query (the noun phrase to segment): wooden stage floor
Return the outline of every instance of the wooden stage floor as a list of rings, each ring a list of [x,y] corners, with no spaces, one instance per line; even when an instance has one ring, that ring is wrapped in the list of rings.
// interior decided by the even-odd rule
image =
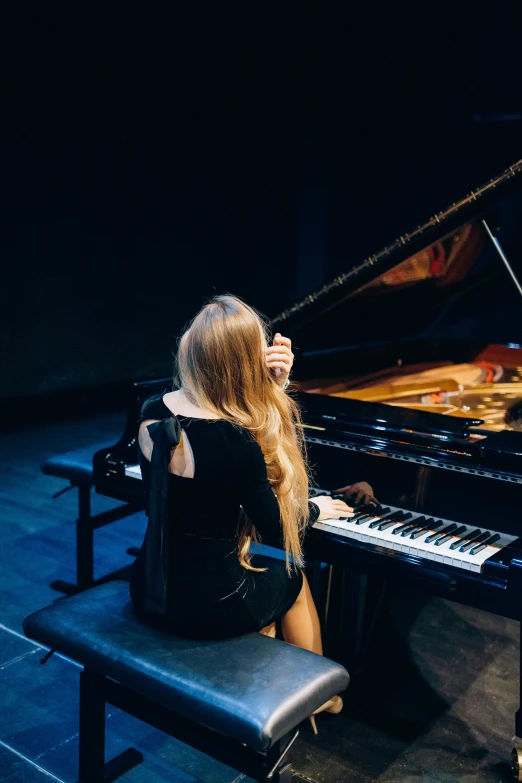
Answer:
[[[518,700],[519,623],[442,600],[396,592],[391,596],[369,657],[366,675],[353,683],[343,716],[320,716],[318,738],[305,726],[294,754],[295,780],[316,783],[414,783],[491,783],[511,780],[508,762]],[[0,780],[12,783],[74,783],[77,779],[78,666],[56,655],[43,667],[38,664],[42,650],[22,636],[21,622],[26,615],[58,598],[48,584],[58,578],[74,581],[74,525],[77,492],[69,491],[54,501],[51,496],[66,483],[40,474],[39,465],[46,456],[100,441],[115,442],[123,428],[124,415],[107,415],[26,429],[0,437]],[[112,756],[131,744],[144,752],[146,761],[120,779],[126,783],[235,783],[246,778],[112,708],[108,718],[107,752]],[[97,577],[130,563],[126,548],[141,543],[142,525],[126,518],[95,533]],[[105,498],[94,497],[94,512],[113,505]]]

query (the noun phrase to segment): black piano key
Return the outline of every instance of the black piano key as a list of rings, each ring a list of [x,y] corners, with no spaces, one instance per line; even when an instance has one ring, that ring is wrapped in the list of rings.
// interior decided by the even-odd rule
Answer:
[[[357,520],[357,519],[366,517],[369,513],[367,509],[363,511],[359,511],[361,510],[355,512],[354,517],[351,518],[355,521]]]
[[[464,537],[464,542],[473,542],[476,538],[482,534],[482,529],[475,529],[468,535]],[[450,550],[454,550],[463,544],[463,539],[456,541],[450,546]]]
[[[424,527],[426,524],[428,520],[425,516],[420,516],[415,519],[413,524],[411,525],[415,528],[419,527]]]
[[[376,504],[370,503],[365,503],[362,501],[356,503],[355,500],[346,499],[346,495],[343,493],[332,493],[331,495],[332,499],[337,500],[341,500],[348,503],[356,512],[362,512],[367,513],[371,510],[375,510],[378,514],[380,506]]]
[[[368,513],[363,517],[358,518],[355,523],[357,525],[361,525],[375,519],[376,515],[376,514],[372,513]]]
[[[385,530],[395,525],[401,524],[403,520],[401,519],[395,519],[391,520],[388,520],[379,524],[377,530],[381,531]]]
[[[436,546],[440,546],[453,538],[453,537],[460,536],[467,530],[466,526],[462,525],[456,529],[450,534],[444,535],[442,539],[438,539],[434,542]]]
[[[366,513],[375,507],[373,505],[365,504],[362,502],[357,503],[353,500],[347,499],[344,494],[341,493],[331,494],[332,500],[341,500],[346,503],[352,508],[355,513]]]
[[[418,527],[423,527],[426,519],[423,515],[422,517],[418,517],[409,525],[401,530],[401,536],[405,537],[405,536],[409,535]]]
[[[376,528],[380,531],[383,531],[395,525],[400,524],[402,520],[389,520],[387,521],[383,522]]]
[[[417,530],[414,530],[411,534],[410,538],[415,539],[423,535],[426,531],[430,530],[434,531],[441,527],[443,523],[441,521],[435,522],[434,518],[429,518],[424,525]]]
[[[473,542],[467,541],[464,545],[460,547],[459,552],[465,552],[470,549],[475,545],[481,543],[491,535],[489,531],[485,531],[480,535],[475,538]]]
[[[389,515],[385,521],[383,521],[377,526],[379,531],[385,530],[390,527],[394,525],[401,524],[404,520],[404,512],[399,511]]]
[[[404,529],[405,525],[401,525],[393,530],[392,534],[396,535]],[[411,519],[412,515],[413,514],[409,512],[409,513],[404,514],[401,521],[404,522]],[[407,527],[410,527],[411,523],[407,521]]]
[[[455,530],[458,526],[454,522],[440,531],[429,536],[425,540],[426,543],[431,543],[437,539],[441,536],[445,535]]]
[[[500,539],[500,534],[492,534],[489,538],[485,540],[477,547],[472,548],[470,551],[470,555],[474,556],[486,547],[491,545]]]
[[[385,521],[396,514],[389,514],[390,510],[389,506],[381,509],[381,512],[379,512],[379,517],[374,521],[370,523],[370,528],[374,528],[378,526]],[[396,512],[397,514],[401,512]]]
[[[415,525],[413,524],[408,524],[405,526],[401,526],[400,530],[399,528],[400,535],[404,537],[408,535],[415,529]]]

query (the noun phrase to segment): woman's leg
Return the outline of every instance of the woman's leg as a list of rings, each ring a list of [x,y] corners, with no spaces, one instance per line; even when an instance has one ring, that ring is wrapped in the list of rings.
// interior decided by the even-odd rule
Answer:
[[[320,624],[317,612],[306,576],[303,571],[303,585],[298,598],[282,619],[282,629],[284,641],[322,655],[323,651],[322,646]]]
[[[276,636],[276,625],[275,621],[270,624],[262,628],[259,632],[260,634],[270,636],[268,637],[275,638]]]
[[[291,608],[282,618],[282,630],[285,641],[313,652],[319,655],[323,655],[320,625],[317,612],[306,576],[303,571],[303,586],[297,599]],[[342,710],[342,701],[339,696],[335,696],[313,712],[310,718],[314,734],[318,733],[315,719],[315,715],[323,711],[338,713]]]

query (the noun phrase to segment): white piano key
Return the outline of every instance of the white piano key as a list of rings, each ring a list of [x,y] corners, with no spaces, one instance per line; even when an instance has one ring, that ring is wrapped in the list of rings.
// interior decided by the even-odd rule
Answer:
[[[132,465],[128,466],[125,466],[125,475],[134,478],[141,479],[142,478],[140,466],[138,465]]]

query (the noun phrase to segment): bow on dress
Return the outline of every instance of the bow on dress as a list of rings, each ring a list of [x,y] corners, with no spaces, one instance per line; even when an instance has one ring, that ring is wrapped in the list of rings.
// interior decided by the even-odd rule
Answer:
[[[148,524],[145,539],[146,560],[145,564],[146,578],[146,588],[145,607],[146,611],[162,614],[166,614],[168,559],[168,517],[167,500],[169,468],[171,450],[179,444],[181,436],[181,427],[179,421],[174,415],[146,426],[154,445],[151,457],[150,492],[148,515]]]

